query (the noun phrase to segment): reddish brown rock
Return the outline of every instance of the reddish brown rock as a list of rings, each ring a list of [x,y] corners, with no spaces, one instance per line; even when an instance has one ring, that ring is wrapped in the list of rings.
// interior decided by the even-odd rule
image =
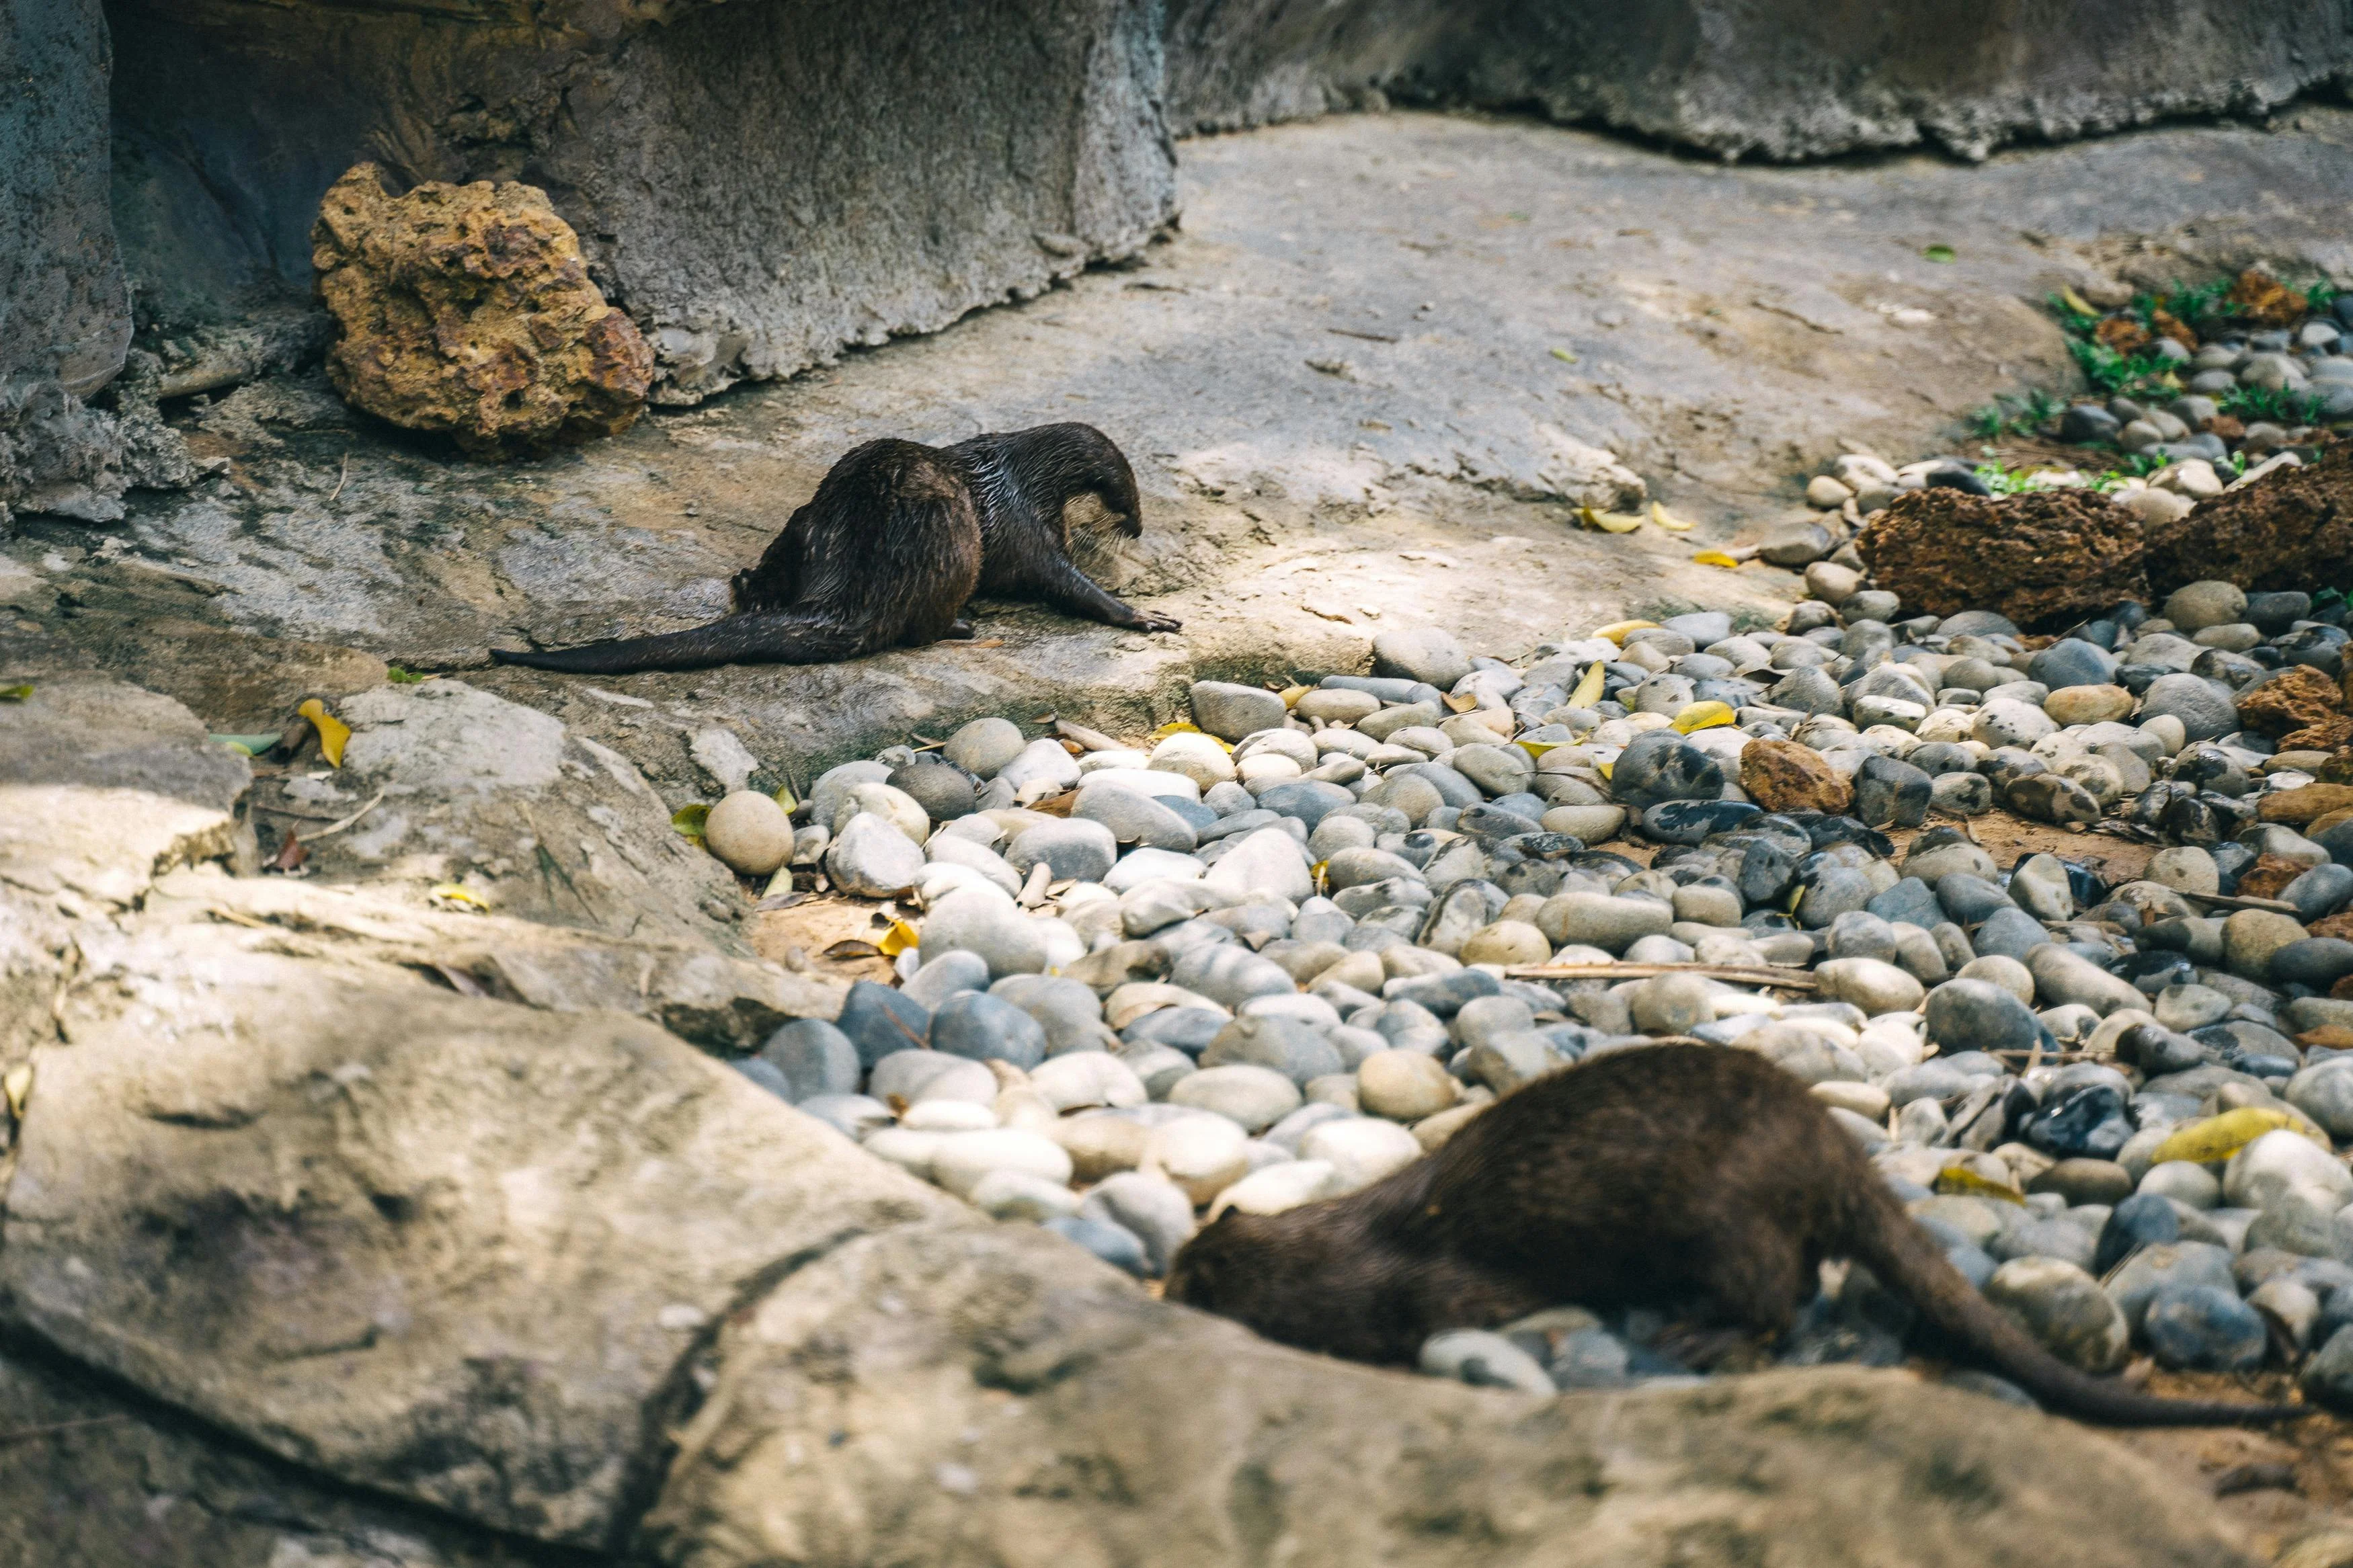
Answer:
[[[2243,726],[2277,737],[2340,717],[2345,705],[2337,682],[2311,666],[2295,666],[2237,699],[2237,710]],[[2335,750],[2341,742],[2323,743],[2299,749]]]
[[[2327,916],[2311,923],[2307,928],[2308,937],[2344,940],[2353,940],[2353,910]]]
[[[2280,737],[2279,749],[2283,751],[2298,750],[2337,752],[2353,744],[2353,716],[2337,713],[2286,732]]]
[[[354,166],[328,191],[312,234],[319,289],[340,330],[326,361],[331,378],[347,402],[398,426],[448,434],[468,451],[483,456],[522,454],[627,429],[641,411],[653,373],[652,353],[628,317],[607,304],[585,270],[576,237],[538,189],[520,184],[424,184],[397,197],[386,194],[375,164]]]
[[[2283,468],[2251,484],[2201,502],[2179,519],[2147,528],[2145,566],[2152,593],[2160,597],[2192,581],[2228,580],[2252,591],[2312,588],[2353,578],[2353,443],[2339,440],[2324,451],[2316,462],[2299,468]]]
[[[2237,886],[2237,897],[2275,899],[2285,887],[2310,868],[2303,862],[2278,855],[2264,854],[2242,874]]]
[[[1810,810],[1841,816],[1852,804],[1852,787],[1819,752],[1800,743],[1785,740],[1761,739],[1750,742],[1740,753],[1740,784],[1753,801],[1768,812]]]
[[[1971,608],[1995,610],[2024,627],[2059,627],[2127,599],[2147,599],[2141,525],[2132,513],[2093,491],[2055,489],[2003,498],[1981,498],[1945,487],[1902,493],[1862,534],[1857,544],[1878,586],[1898,594],[1907,613],[1947,616]]]
[[[2241,321],[2248,324],[2273,327],[2290,327],[2302,319],[2308,308],[2307,296],[2252,268],[2240,275],[2228,297]]]
[[[2135,319],[2119,313],[2101,321],[2094,332],[2098,343],[2121,355],[2130,357],[2146,349],[2152,340],[2150,331]]]
[[[2293,826],[2307,824],[2328,813],[2353,807],[2353,784],[2317,783],[2298,788],[2264,794],[2257,811],[2263,821],[2285,823]]]

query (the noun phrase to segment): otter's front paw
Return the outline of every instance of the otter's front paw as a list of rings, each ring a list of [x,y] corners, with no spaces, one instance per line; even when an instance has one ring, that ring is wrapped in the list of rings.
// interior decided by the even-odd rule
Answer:
[[[1151,611],[1137,611],[1135,619],[1130,624],[1134,629],[1148,632],[1176,632],[1181,629],[1181,622],[1175,617]]]

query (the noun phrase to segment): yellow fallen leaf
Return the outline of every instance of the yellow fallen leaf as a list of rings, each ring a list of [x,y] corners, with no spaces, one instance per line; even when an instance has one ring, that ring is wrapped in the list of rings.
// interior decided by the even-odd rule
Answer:
[[[1622,646],[1627,636],[1639,630],[1654,628],[1660,624],[1650,620],[1634,619],[1614,623],[1597,629],[1593,636]]]
[[[1596,762],[1595,766],[1596,771],[1606,782],[1611,778],[1614,768],[1614,762]]]
[[[1613,533],[1628,533],[1639,528],[1642,521],[1641,516],[1600,512],[1590,507],[1579,508],[1579,517],[1588,527]]]
[[[1694,553],[1693,563],[1729,569],[1736,569],[1741,563],[1737,559],[1721,551],[1706,550]]]
[[[22,1119],[33,1081],[34,1070],[30,1063],[23,1063],[10,1069],[0,1082],[0,1093],[4,1093],[10,1114],[17,1120]]]
[[[208,738],[214,742],[249,756],[259,756],[276,746],[281,738],[278,733],[250,735],[214,734]]]
[[[1205,734],[1197,725],[1187,721],[1176,721],[1163,725],[1151,732],[1148,739],[1155,742],[1178,733]],[[1209,737],[1219,747],[1229,753],[1234,750],[1234,745],[1215,737]]]
[[[1537,741],[1522,738],[1514,742],[1526,752],[1532,760],[1540,761],[1545,753],[1563,743],[1556,742]]]
[[[311,721],[318,732],[322,754],[331,767],[340,767],[345,745],[352,732],[349,727],[328,712],[320,700],[313,698],[302,702],[297,713]]]
[[[1578,363],[1577,355],[1570,352],[1555,346],[1549,351],[1552,356],[1565,363],[1573,364]]]
[[[1935,1192],[1950,1195],[1978,1196],[2024,1205],[2024,1194],[2010,1185],[1989,1178],[1965,1165],[1956,1164],[1942,1169],[1936,1178]]]
[[[1567,699],[1567,707],[1588,709],[1600,700],[1605,684],[1606,668],[1602,662],[1597,660],[1589,666]]]
[[[702,837],[711,805],[705,803],[693,803],[681,808],[670,818],[672,827],[682,836],[698,840]]]
[[[2060,291],[2060,298],[2069,310],[2080,315],[2090,317],[2097,316],[2101,313],[2070,287],[2063,287]]]
[[[18,683],[0,689],[0,701],[21,702],[28,700],[33,694],[36,687],[31,683]]]
[[[1295,708],[1298,701],[1314,688],[1303,685],[1294,685],[1284,689],[1282,694],[1286,709]]]
[[[886,932],[875,945],[884,957],[892,957],[919,944],[919,935],[915,928],[902,919],[892,919]]]
[[[797,809],[798,805],[790,785],[782,785],[774,791],[772,796],[783,810],[789,815]]]
[[[1478,698],[1473,694],[1458,694],[1449,693],[1443,695],[1441,700],[1445,706],[1457,714],[1468,713],[1478,706]]]
[[[1735,724],[1736,721],[1736,711],[1723,701],[1708,700],[1692,703],[1681,710],[1672,719],[1672,727],[1678,731],[1688,734],[1699,730]]]
[[[1661,503],[1653,501],[1651,509],[1651,520],[1662,528],[1673,531],[1688,531],[1694,525],[1690,521],[1683,519],[1671,512]]]
[[[428,890],[428,897],[436,903],[446,907],[469,908],[482,912],[489,912],[489,906],[469,889],[457,883],[445,883],[435,886]]]
[[[2304,1131],[2298,1119],[2283,1110],[2249,1105],[2184,1126],[2163,1141],[2150,1155],[2151,1164],[2173,1161],[2208,1163],[2224,1160],[2268,1132],[2279,1130]]]

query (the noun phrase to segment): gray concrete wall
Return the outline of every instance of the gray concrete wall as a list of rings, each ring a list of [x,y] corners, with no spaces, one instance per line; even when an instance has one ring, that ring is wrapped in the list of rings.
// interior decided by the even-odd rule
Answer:
[[[1228,129],[1355,105],[1374,97],[1536,110],[1558,121],[1591,121],[1731,156],[1797,159],[1928,142],[1973,159],[2009,141],[2069,139],[2182,113],[2257,112],[2353,74],[2353,6],[2345,0],[1928,0],[1896,5],[1875,0],[1172,0],[1168,29],[1170,118],[1181,131]]]
[[[276,289],[308,289],[309,227],[324,187],[354,161],[372,157],[406,180],[520,179],[543,187],[579,233],[596,277],[644,328],[659,358],[659,400],[692,401],[744,377],[780,376],[894,334],[935,330],[974,308],[1044,289],[1055,278],[1138,247],[1174,214],[1174,157],[1157,100],[1161,68],[1150,0],[931,0],[880,7],[854,0],[760,0],[620,9],[571,0],[523,22],[502,6],[265,7],[240,0],[113,0],[121,52],[120,196],[133,275],[153,283],[162,314],[198,322]]]

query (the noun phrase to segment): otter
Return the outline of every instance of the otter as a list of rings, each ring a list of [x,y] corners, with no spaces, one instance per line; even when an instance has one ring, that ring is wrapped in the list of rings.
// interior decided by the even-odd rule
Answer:
[[[690,669],[733,662],[822,663],[972,635],[962,608],[974,593],[1029,598],[1109,625],[1149,632],[1178,630],[1178,620],[1129,605],[1096,584],[1071,562],[1068,511],[1088,497],[1126,538],[1141,533],[1141,508],[1132,468],[1114,442],[1092,426],[1069,423],[978,436],[943,449],[892,438],[868,442],[843,455],[756,563],[733,578],[733,615],[698,629],[550,650],[491,650],[494,662],[585,674]]]
[[[1549,1306],[1684,1306],[1695,1300],[1723,1321],[1778,1335],[1816,1290],[1818,1264],[1830,1256],[1857,1258],[1954,1343],[2055,1409],[2115,1426],[2272,1422],[2312,1414],[2306,1406],[2162,1400],[2082,1373],[2062,1363],[1974,1289],[1901,1206],[1852,1139],[1798,1080],[1763,1058],[1734,1047],[1671,1044],[1614,1051],[1509,1092],[1429,1156],[1355,1194],[1261,1217],[1229,1210],[1187,1242],[1173,1260],[1164,1296],[1234,1319],[1269,1339],[1361,1362],[1411,1363],[1425,1338],[1442,1329],[1494,1327]]]

